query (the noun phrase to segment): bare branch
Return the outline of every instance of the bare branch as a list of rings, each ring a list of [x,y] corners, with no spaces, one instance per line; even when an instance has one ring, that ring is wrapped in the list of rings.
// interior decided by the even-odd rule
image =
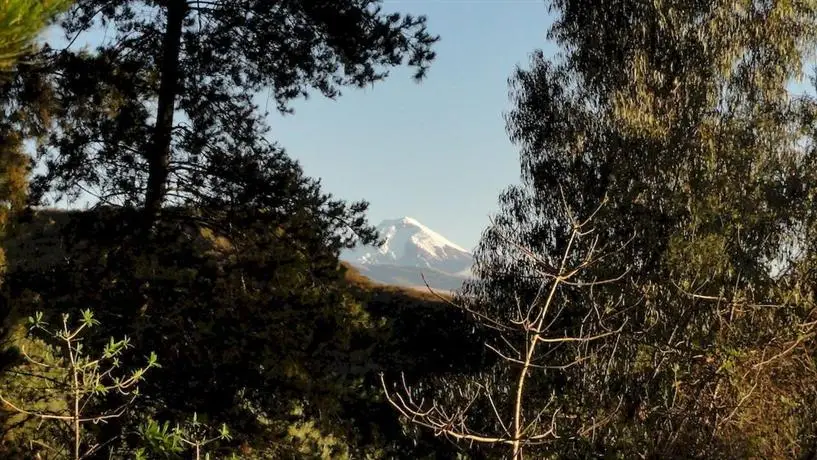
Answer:
[[[546,404],[528,417],[525,412],[532,409],[526,404],[526,385],[534,369],[563,371],[586,362],[598,352],[590,349],[590,344],[616,335],[615,344],[602,345],[597,350],[611,350],[615,354],[621,333],[627,323],[626,319],[614,330],[603,323],[611,316],[592,301],[594,287],[616,283],[625,279],[629,272],[625,270],[620,275],[603,279],[594,277],[580,279],[581,274],[610,255],[621,251],[631,242],[632,238],[619,247],[608,250],[601,242],[601,236],[588,226],[606,202],[606,198],[586,219],[580,221],[569,207],[560,187],[565,213],[569,219],[570,233],[558,258],[558,269],[547,260],[555,257],[544,257],[512,240],[494,225],[493,231],[501,241],[514,250],[511,254],[531,261],[539,283],[531,301],[525,306],[517,293],[513,295],[513,304],[508,307],[517,316],[510,321],[451,301],[435,293],[426,282],[429,291],[447,304],[470,313],[481,323],[498,332],[497,336],[511,354],[490,343],[483,344],[518,374],[514,382],[507,382],[512,391],[510,395],[503,390],[495,393],[489,385],[478,384],[474,394],[468,396],[464,403],[451,409],[433,402],[427,406],[425,400],[415,401],[412,391],[403,379],[401,391],[390,391],[381,373],[381,380],[386,400],[413,424],[434,430],[435,434],[469,442],[509,446],[513,460],[522,460],[524,447],[548,443],[559,438],[557,423],[560,418],[576,418],[565,414],[562,407],[556,407],[557,395],[552,395]],[[589,289],[590,295],[582,319],[571,325],[562,338],[544,335],[565,312],[583,306],[559,300],[561,285]],[[468,411],[483,395],[498,424],[495,433],[481,433],[466,425]],[[600,420],[595,420],[567,437],[573,438],[584,436],[611,420],[623,401],[620,397],[616,409]],[[497,394],[509,398],[510,415],[504,418],[496,403]],[[573,350],[564,348],[573,344],[576,354],[572,361],[565,363],[564,354]],[[547,359],[558,350],[562,350],[558,363],[548,363]],[[521,337],[525,347],[513,346]],[[624,301],[619,299],[617,307]],[[542,423],[549,418],[549,424]]]

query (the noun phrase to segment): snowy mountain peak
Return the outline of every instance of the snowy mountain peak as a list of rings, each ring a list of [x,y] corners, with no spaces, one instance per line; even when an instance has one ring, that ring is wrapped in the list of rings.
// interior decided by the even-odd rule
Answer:
[[[411,237],[415,244],[421,245],[432,252],[434,247],[450,247],[461,252],[470,253],[469,251],[454,243],[421,223],[417,220],[411,217],[403,217],[403,218],[384,221],[377,227],[383,237],[387,239],[390,238],[385,234],[394,234],[399,231],[412,231],[415,227],[419,231],[413,232]]]
[[[379,247],[359,247],[346,253],[343,258],[358,265],[395,265],[407,267],[429,268],[446,273],[459,273],[469,269],[473,261],[471,253],[411,217],[385,220],[378,225],[377,229],[384,243]]]
[[[415,219],[407,216],[400,219],[399,220],[402,224],[407,225],[412,225],[417,226],[424,227],[420,222]]]

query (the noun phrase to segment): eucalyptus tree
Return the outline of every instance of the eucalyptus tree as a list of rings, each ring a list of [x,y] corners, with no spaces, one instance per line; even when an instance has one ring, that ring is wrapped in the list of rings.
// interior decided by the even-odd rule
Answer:
[[[576,347],[555,347],[532,370],[526,386],[529,410],[563,408],[553,420],[554,436],[529,452],[582,456],[607,452],[630,456],[730,457],[807,455],[814,446],[815,412],[812,355],[814,330],[814,186],[817,175],[813,145],[815,100],[789,94],[787,86],[801,75],[817,39],[817,2],[732,0],[624,1],[554,0],[550,3],[556,18],[549,35],[563,52],[552,58],[537,50],[526,68],[518,68],[510,80],[513,108],[507,115],[508,133],[521,152],[521,184],[507,189],[499,198],[501,208],[476,252],[475,281],[468,283],[460,301],[479,318],[501,318],[519,323],[519,305],[531,305],[554,285],[565,308],[551,312],[554,321],[547,333],[579,338],[608,330],[622,331],[581,347],[582,364],[562,369],[576,358]],[[585,271],[583,284],[567,284],[559,271],[576,226],[564,224],[593,214],[594,243],[613,252]],[[511,362],[524,362],[527,334],[489,343]],[[507,419],[481,428],[513,444]],[[589,414],[609,422],[585,433],[574,423]],[[490,387],[511,394],[516,387],[506,378]],[[480,409],[467,398],[461,405],[492,416],[492,407]],[[567,258],[566,267],[581,267],[581,258]],[[449,402],[457,397],[457,390],[444,393]],[[617,282],[587,287],[607,278]]]

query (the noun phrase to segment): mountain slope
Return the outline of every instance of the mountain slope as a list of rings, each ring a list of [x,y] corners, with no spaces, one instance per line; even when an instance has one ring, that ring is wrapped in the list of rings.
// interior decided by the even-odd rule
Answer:
[[[425,287],[421,274],[425,276],[427,282],[435,289],[450,291],[458,289],[467,278],[473,263],[473,256],[469,251],[449,240],[411,217],[405,217],[398,219],[385,220],[376,226],[384,243],[379,247],[364,246],[343,253],[342,258],[357,267],[361,273],[373,280],[380,283],[411,287]]]
[[[411,267],[387,264],[374,264],[370,265],[353,265],[358,272],[375,283],[423,290],[427,291],[429,286],[436,291],[452,292],[460,289],[463,283],[467,278],[443,272],[430,268]]]

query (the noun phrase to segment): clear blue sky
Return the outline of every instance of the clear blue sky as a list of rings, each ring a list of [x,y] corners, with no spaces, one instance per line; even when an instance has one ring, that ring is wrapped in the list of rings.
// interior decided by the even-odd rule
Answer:
[[[519,179],[518,153],[508,140],[502,113],[509,108],[507,79],[517,64],[526,64],[530,53],[539,47],[553,52],[545,37],[551,21],[545,0],[512,1],[450,0],[385,0],[385,9],[427,15],[429,29],[442,37],[436,48],[437,57],[426,80],[419,84],[413,83],[407,70],[394,71],[387,80],[365,90],[346,90],[342,96],[334,101],[318,96],[294,103],[295,114],[282,117],[276,113],[270,116],[271,138],[279,142],[293,158],[298,159],[309,176],[321,178],[326,191],[347,200],[365,199],[370,202],[369,218],[375,225],[384,219],[411,216],[458,244],[468,248],[475,246],[492,213],[496,212],[499,192]]]
[[[527,65],[529,54],[541,47],[548,56],[557,51],[545,38],[553,18],[547,13],[547,0],[384,0],[385,10],[427,15],[430,31],[443,37],[436,47],[438,56],[426,80],[419,84],[413,83],[409,69],[398,69],[385,81],[365,90],[348,89],[339,99],[332,101],[319,96],[294,102],[295,115],[280,116],[270,105],[271,139],[279,142],[295,158],[300,161],[308,175],[321,178],[325,191],[347,200],[365,199],[371,203],[369,218],[375,225],[384,219],[411,216],[464,247],[473,248],[497,207],[498,193],[519,179],[518,151],[508,141],[502,114],[509,108],[507,79],[518,64]],[[98,30],[90,34],[81,46],[101,40],[105,31]],[[809,84],[794,83],[791,88],[794,92],[813,92]],[[61,41],[52,30],[45,37],[57,43]]]
[[[473,249],[497,208],[498,194],[519,178],[518,154],[506,136],[503,114],[509,107],[507,80],[517,64],[526,65],[530,54],[537,48],[545,48],[551,55],[556,49],[545,40],[551,21],[545,0],[384,0],[384,10],[427,15],[429,31],[442,37],[436,47],[437,57],[427,77],[420,85],[412,81],[410,69],[394,69],[388,79],[364,90],[347,89],[341,97],[333,101],[318,95],[292,103],[296,114],[281,116],[261,93],[258,98],[262,110],[270,109],[270,139],[279,142],[291,156],[301,162],[307,174],[321,179],[326,192],[350,201],[364,199],[370,202],[369,219],[374,225],[385,219],[411,216],[458,244]],[[104,40],[105,30],[98,29],[78,40],[75,46],[85,47]],[[58,47],[66,43],[58,30],[52,29],[43,37]]]

